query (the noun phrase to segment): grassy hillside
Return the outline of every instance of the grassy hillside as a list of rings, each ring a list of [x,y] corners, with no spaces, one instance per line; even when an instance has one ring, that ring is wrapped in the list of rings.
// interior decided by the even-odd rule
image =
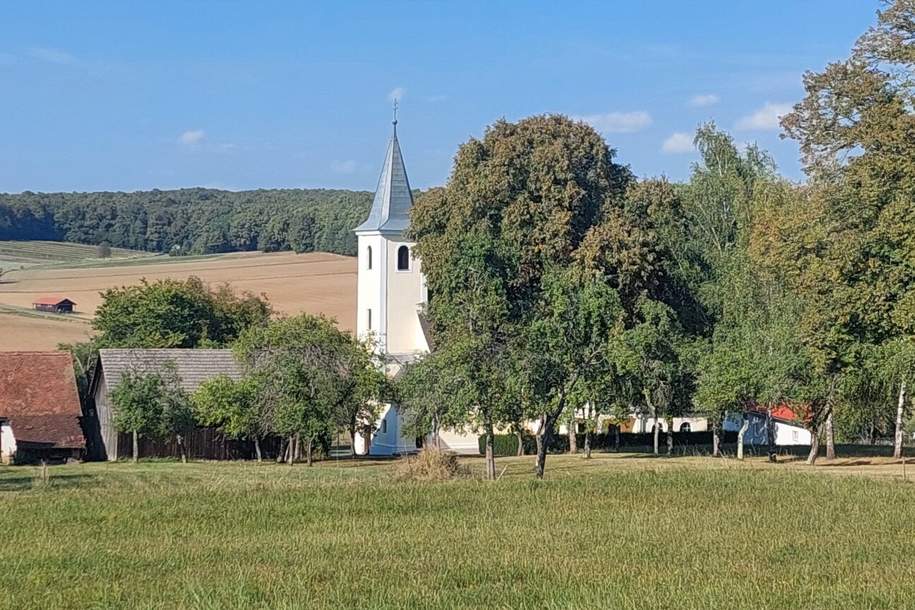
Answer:
[[[158,607],[232,608],[247,607],[501,607],[505,608],[640,607],[909,608],[915,599],[915,563],[910,558],[915,514],[915,486],[898,481],[821,474],[830,468],[733,463],[702,458],[662,459],[602,455],[589,462],[569,457],[551,457],[547,482],[533,482],[531,458],[501,460],[509,469],[497,484],[473,480],[427,484],[392,481],[390,462],[326,463],[317,467],[219,463],[92,464],[51,468],[50,483],[33,480],[35,468],[0,468],[0,512],[3,516],[4,545],[0,545],[0,607]]]
[[[15,269],[37,265],[53,263],[79,263],[90,260],[100,261],[96,246],[64,242],[35,240],[37,241],[0,241],[0,268],[7,269]],[[120,260],[150,255],[145,252],[120,248],[111,248],[111,258]]]

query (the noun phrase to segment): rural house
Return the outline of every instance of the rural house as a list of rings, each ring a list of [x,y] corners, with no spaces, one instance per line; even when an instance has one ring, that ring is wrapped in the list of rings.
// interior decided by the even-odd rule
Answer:
[[[73,313],[73,307],[77,304],[66,297],[56,296],[45,296],[37,298],[33,303],[34,310],[56,313]]]
[[[81,459],[86,444],[81,424],[82,411],[71,356],[65,352],[0,352],[0,457],[4,463],[49,460]]]
[[[99,434],[104,454],[95,457],[106,457],[111,461],[131,455],[132,449],[132,440],[129,434],[119,433],[115,426],[111,393],[128,371],[138,374],[161,372],[166,365],[171,364],[179,378],[181,388],[191,394],[206,380],[222,375],[235,379],[242,378],[242,369],[229,349],[100,349],[90,388],[90,396],[94,403]],[[235,453],[240,443],[227,442],[211,429],[199,429],[187,439],[188,451],[194,457],[215,458],[248,457]],[[159,444],[141,438],[141,447],[143,455],[176,455],[174,448],[167,444]]]

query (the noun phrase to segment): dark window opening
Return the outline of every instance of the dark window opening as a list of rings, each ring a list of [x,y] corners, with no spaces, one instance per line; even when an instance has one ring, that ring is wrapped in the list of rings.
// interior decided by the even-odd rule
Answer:
[[[409,248],[406,246],[399,246],[397,254],[397,270],[404,271],[409,270],[410,266],[410,257]]]

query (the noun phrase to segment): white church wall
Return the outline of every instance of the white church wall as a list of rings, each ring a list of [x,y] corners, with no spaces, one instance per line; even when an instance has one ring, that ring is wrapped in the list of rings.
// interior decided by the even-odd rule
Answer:
[[[417,313],[424,300],[424,287],[419,259],[412,256],[412,242],[389,240],[387,244],[388,275],[387,280],[387,352],[394,354],[407,354],[427,351],[428,347],[424,337]],[[409,270],[398,270],[398,250],[402,245],[411,249]]]
[[[377,341],[383,338],[386,315],[384,308],[383,290],[384,286],[387,251],[384,238],[378,234],[371,234],[358,236],[357,279],[357,335],[363,339],[372,334]],[[369,248],[371,248],[371,268],[369,268]],[[380,344],[378,349],[384,349]]]

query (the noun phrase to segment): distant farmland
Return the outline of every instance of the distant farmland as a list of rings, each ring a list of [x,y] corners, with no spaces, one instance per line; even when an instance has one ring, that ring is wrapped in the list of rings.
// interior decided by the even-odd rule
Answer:
[[[98,258],[97,246],[64,242],[42,241],[0,241],[0,269],[17,269],[23,267],[61,263],[86,263],[92,261],[104,264],[105,260]],[[111,259],[121,259],[154,256],[149,253],[121,248],[111,248]]]
[[[107,288],[138,283],[141,279],[182,278],[196,276],[214,285],[228,282],[236,289],[266,295],[276,310],[290,315],[302,312],[319,313],[336,318],[342,328],[352,330],[355,324],[356,266],[354,258],[324,253],[295,254],[290,252],[265,254],[259,252],[175,258],[126,250],[117,250],[119,257],[103,261],[91,260],[95,255],[95,247],[49,242],[0,242],[0,268],[14,268],[4,262],[10,251],[8,244],[13,243],[19,246],[14,255],[32,261],[11,272],[0,282],[0,350],[35,349],[54,349],[58,343],[82,340],[89,336],[91,318],[101,299],[99,293]],[[45,295],[66,296],[77,303],[74,315],[37,314],[30,309],[34,298]],[[73,252],[70,262],[62,257]],[[38,256],[48,256],[42,263]]]

